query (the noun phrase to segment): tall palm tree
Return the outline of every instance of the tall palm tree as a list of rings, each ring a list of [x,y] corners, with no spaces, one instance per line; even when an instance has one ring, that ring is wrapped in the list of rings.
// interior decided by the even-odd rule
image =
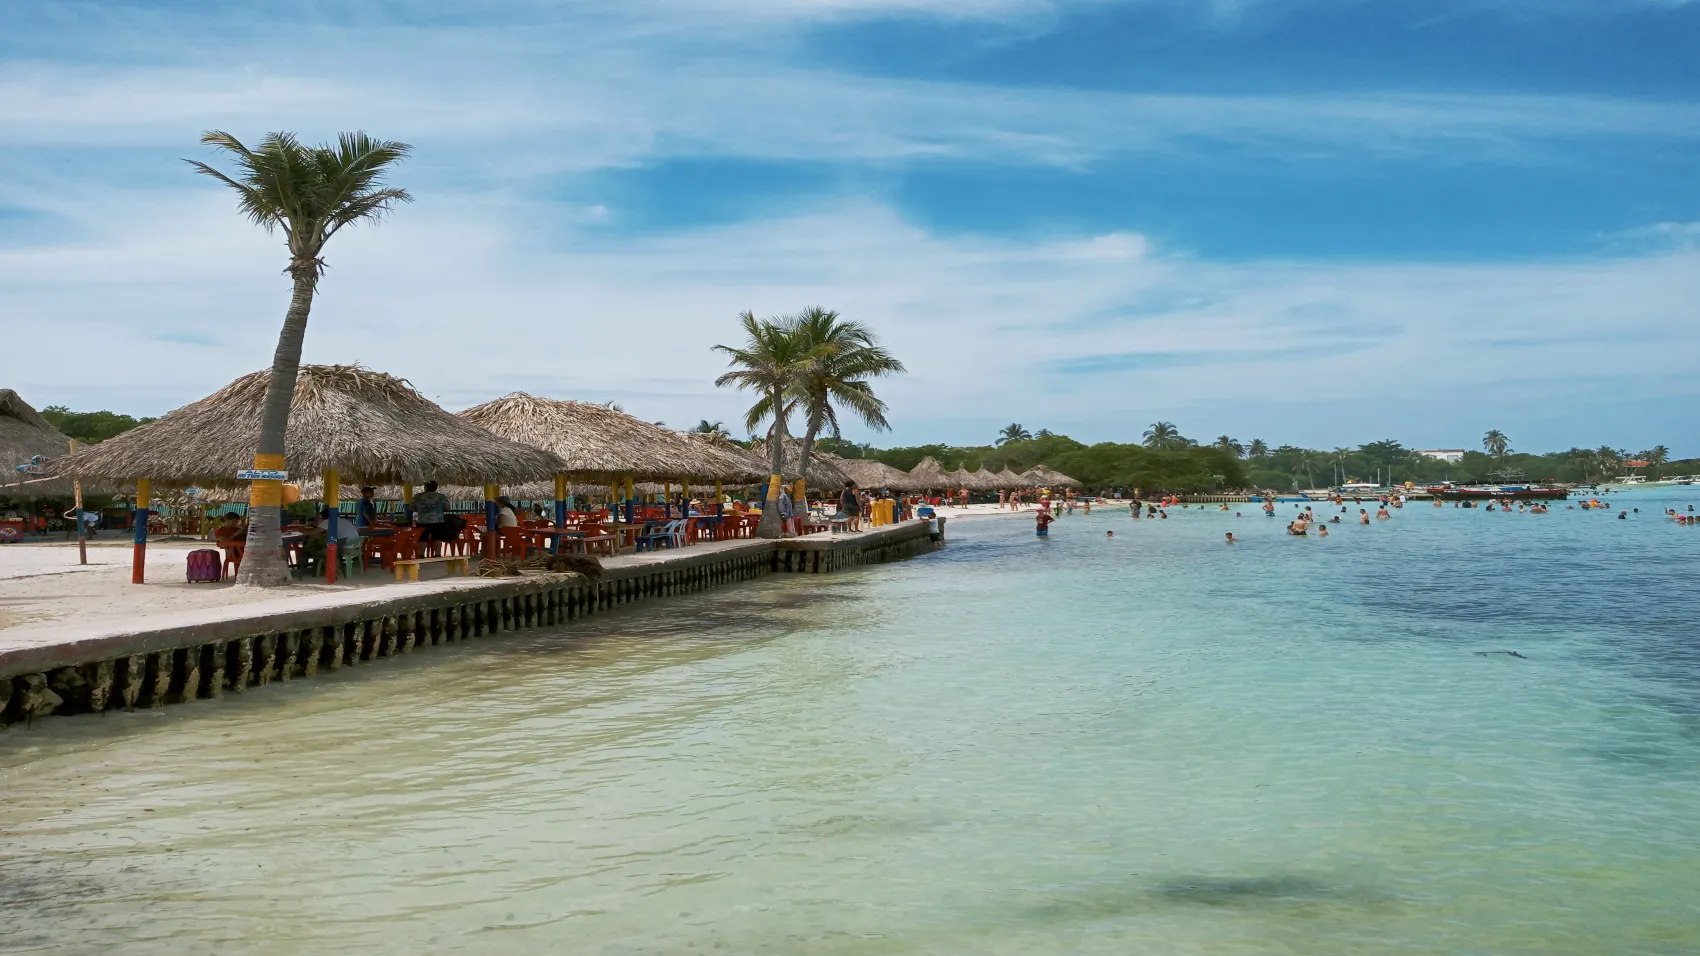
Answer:
[[[1178,430],[1172,423],[1165,421],[1157,421],[1143,433],[1143,443],[1148,447],[1156,449],[1171,449],[1185,447],[1191,443],[1180,435]]]
[[[1353,451],[1350,447],[1337,447],[1331,453],[1331,460],[1336,470],[1336,485],[1343,483],[1348,477],[1347,463]]]
[[[385,177],[412,149],[405,143],[377,140],[362,132],[340,133],[336,145],[303,146],[292,133],[268,133],[253,150],[225,131],[204,132],[200,142],[228,155],[236,170],[228,175],[201,161],[185,160],[199,173],[215,178],[237,191],[240,212],[268,231],[283,230],[294,289],[275,351],[263,406],[261,427],[254,459],[255,470],[285,470],[285,436],[310,308],[325,265],[322,254],[327,241],[343,227],[379,220],[399,203],[412,201],[407,191],[385,185]],[[251,482],[249,531],[238,583],[274,587],[289,581],[281,537],[282,481]]]
[[[806,357],[798,372],[793,389],[795,403],[804,416],[805,430],[799,449],[801,461],[797,472],[805,476],[815,440],[824,428],[835,438],[841,437],[836,405],[849,410],[871,429],[888,431],[887,404],[874,395],[869,379],[906,371],[902,363],[878,343],[872,330],[861,323],[843,319],[837,312],[813,306],[791,318],[787,325],[788,333],[797,338]]]
[[[1224,433],[1213,443],[1213,447],[1229,452],[1237,458],[1244,457],[1245,449],[1242,443]]]
[[[1503,458],[1509,450],[1509,439],[1503,432],[1497,429],[1492,429],[1485,433],[1482,443],[1484,449],[1492,456],[1496,458]]]
[[[1012,423],[1000,431],[996,444],[1000,446],[1012,442],[1030,440],[1034,436],[1018,423]]]
[[[1313,470],[1317,460],[1315,455],[1307,450],[1301,452],[1295,456],[1292,471],[1296,478],[1301,473],[1307,478],[1307,489],[1315,486]]]
[[[718,420],[713,422],[704,419],[691,429],[692,433],[697,433],[716,436],[725,439],[731,439],[731,433],[724,427],[724,423]]]
[[[751,311],[740,314],[740,322],[747,338],[741,347],[715,345],[714,349],[727,355],[733,369],[717,378],[716,385],[756,391],[760,396],[747,412],[745,425],[753,434],[763,420],[772,419],[767,436],[771,470],[762,515],[756,531],[760,538],[779,538],[783,533],[777,507],[784,467],[784,444],[788,437],[787,422],[793,407],[789,398],[808,355],[801,345],[801,337],[792,334],[783,321],[756,319]]]
[[[1253,458],[1260,458],[1267,457],[1269,453],[1268,447],[1265,441],[1261,439],[1254,439],[1249,445],[1247,449],[1247,456]]]

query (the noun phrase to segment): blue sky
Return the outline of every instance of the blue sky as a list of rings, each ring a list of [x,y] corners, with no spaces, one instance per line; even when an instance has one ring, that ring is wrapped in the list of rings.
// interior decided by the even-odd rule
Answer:
[[[419,199],[383,225],[337,237],[307,340],[308,361],[356,361],[403,375],[452,409],[516,389],[598,400],[677,425],[741,417],[742,397],[711,388],[736,312],[779,313],[821,303],[876,326],[913,370],[885,387],[896,430],[879,443],[984,442],[1010,420],[1097,440],[1133,440],[1156,418],[1204,440],[1219,434],[1329,447],[1393,436],[1419,446],[1474,446],[1486,428],[1503,428],[1526,451],[1606,443],[1700,454],[1685,428],[1700,410],[1700,72],[1700,2],[1633,0],[660,0],[642,2],[16,3],[0,7],[0,336],[14,348],[3,382],[33,401],[158,414],[268,362],[287,295],[279,241],[239,220],[229,196],[182,166],[204,128],[251,138],[283,128],[315,141],[355,127],[417,147],[399,178]]]

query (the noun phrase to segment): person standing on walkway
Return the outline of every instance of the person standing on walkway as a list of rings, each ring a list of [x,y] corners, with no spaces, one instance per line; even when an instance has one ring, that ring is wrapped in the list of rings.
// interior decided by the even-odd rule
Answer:
[[[428,480],[423,487],[423,491],[413,496],[414,522],[421,528],[420,539],[424,541],[448,542],[453,536],[449,534],[446,519],[449,502],[446,496],[437,491],[437,482]]]
[[[861,506],[856,489],[856,483],[852,480],[847,480],[840,496],[839,507],[840,513],[848,519],[848,531],[861,531]]]

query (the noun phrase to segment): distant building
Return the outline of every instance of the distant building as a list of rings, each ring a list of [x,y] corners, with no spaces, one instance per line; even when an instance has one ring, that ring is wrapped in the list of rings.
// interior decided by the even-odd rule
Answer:
[[[1466,452],[1466,449],[1430,449],[1428,450],[1417,450],[1415,454],[1437,460],[1453,463],[1458,463],[1462,461]]]

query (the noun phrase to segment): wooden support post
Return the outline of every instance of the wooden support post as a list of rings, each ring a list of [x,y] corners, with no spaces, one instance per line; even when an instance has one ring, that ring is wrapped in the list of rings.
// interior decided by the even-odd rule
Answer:
[[[150,499],[151,483],[149,479],[143,478],[137,481],[136,500],[136,508],[134,514],[132,584],[142,584],[145,580],[145,570],[149,517],[148,505]]]
[[[339,475],[336,469],[326,469],[323,473],[323,492],[324,504],[328,512],[328,521],[326,531],[325,579],[328,585],[336,582],[339,568],[338,527],[340,519],[340,486]]]

